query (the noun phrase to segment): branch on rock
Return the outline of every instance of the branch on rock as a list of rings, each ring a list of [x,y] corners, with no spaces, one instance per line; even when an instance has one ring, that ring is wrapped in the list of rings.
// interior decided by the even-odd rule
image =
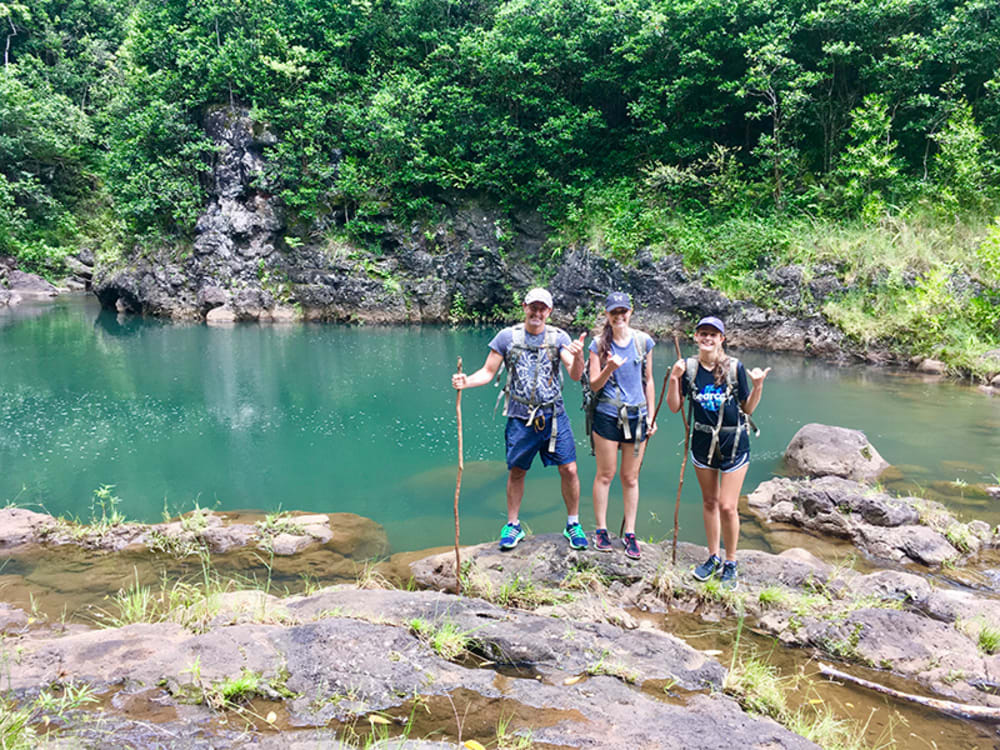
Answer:
[[[942,712],[983,721],[1000,722],[1000,708],[974,705],[915,695],[896,690],[865,679],[854,676],[836,669],[820,662],[819,667],[821,674],[828,677],[856,684],[886,695],[915,703]]]

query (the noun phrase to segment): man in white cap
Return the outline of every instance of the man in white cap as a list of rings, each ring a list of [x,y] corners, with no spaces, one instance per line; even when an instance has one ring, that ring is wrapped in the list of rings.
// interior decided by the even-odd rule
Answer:
[[[524,322],[501,330],[489,344],[490,352],[483,366],[469,376],[456,372],[452,377],[452,386],[458,390],[485,385],[492,380],[503,363],[508,369],[504,415],[508,417],[505,431],[506,459],[509,471],[507,485],[507,522],[500,533],[500,550],[512,549],[525,535],[519,520],[519,511],[524,493],[525,476],[536,454],[540,454],[543,466],[557,465],[560,474],[562,495],[569,515],[564,533],[573,549],[585,549],[588,541],[579,521],[579,503],[580,487],[576,462],[575,441],[562,399],[560,362],[565,366],[571,379],[580,380],[584,365],[583,353],[585,334],[573,341],[562,329],[545,324],[553,309],[552,295],[544,288],[533,288],[523,298]]]

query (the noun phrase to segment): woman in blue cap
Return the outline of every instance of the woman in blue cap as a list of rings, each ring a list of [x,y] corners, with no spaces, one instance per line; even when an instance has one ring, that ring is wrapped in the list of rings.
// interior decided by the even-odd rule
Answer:
[[[752,425],[749,418],[759,403],[765,379],[771,368],[746,370],[737,359],[727,356],[723,348],[726,327],[719,318],[710,316],[701,319],[696,326],[695,341],[698,347],[698,356],[679,360],[672,366],[667,391],[667,406],[675,413],[682,407],[684,395],[689,397],[691,413],[691,453],[703,499],[703,513],[709,556],[705,562],[694,569],[693,576],[703,582],[720,573],[723,588],[734,589],[738,586],[736,555],[739,532],[738,500],[749,465],[749,431]],[[725,561],[720,558],[720,535],[725,548]]]
[[[612,551],[612,543],[607,528],[607,510],[610,485],[618,469],[618,453],[622,455],[620,478],[622,487],[625,522],[622,541],[627,557],[639,559],[642,554],[635,533],[638,504],[638,477],[647,439],[657,428],[651,421],[654,410],[654,382],[652,370],[653,339],[647,334],[630,328],[632,305],[627,294],[613,291],[605,300],[606,318],[601,334],[591,342],[588,369],[591,388],[597,398],[592,435],[597,470],[593,486],[593,501],[597,527],[594,539],[595,548],[600,551]]]

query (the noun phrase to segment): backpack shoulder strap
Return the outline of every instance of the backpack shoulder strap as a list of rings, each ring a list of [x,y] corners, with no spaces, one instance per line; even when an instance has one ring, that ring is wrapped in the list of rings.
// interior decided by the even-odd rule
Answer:
[[[645,342],[646,337],[633,329],[632,332],[632,344],[637,358],[641,364],[641,384],[644,391],[648,378],[647,373],[646,354],[642,346]]]
[[[559,349],[558,340],[560,334],[563,333],[562,329],[552,326],[546,326],[544,341],[544,346],[548,348],[558,350]]]
[[[525,345],[526,337],[525,328],[523,323],[512,326],[512,344],[519,347],[523,347]]]
[[[727,374],[727,385],[735,391],[738,387],[738,380],[737,376],[738,374],[739,360],[734,357],[729,357],[729,364]]]
[[[689,393],[693,394],[695,388],[695,384],[698,372],[699,364],[697,357],[689,357],[685,360],[686,364],[686,372],[688,380]]]

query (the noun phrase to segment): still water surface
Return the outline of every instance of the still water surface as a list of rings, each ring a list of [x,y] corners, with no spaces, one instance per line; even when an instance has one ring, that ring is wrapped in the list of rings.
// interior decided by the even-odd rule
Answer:
[[[482,364],[494,329],[425,326],[391,327],[320,325],[209,327],[121,317],[100,309],[92,298],[74,297],[0,311],[0,504],[10,502],[89,519],[94,489],[112,484],[127,517],[150,522],[199,506],[223,509],[350,511],[384,524],[394,553],[452,543],[456,460],[455,394],[448,382],[460,355],[468,373]],[[802,357],[761,352],[736,352],[748,365],[773,366],[755,419],[763,433],[755,441],[745,491],[779,472],[782,452],[802,423],[820,422],[862,429],[887,460],[903,469],[907,479],[925,488],[959,488],[948,502],[963,515],[998,522],[1000,514],[985,502],[961,499],[961,484],[993,482],[1000,471],[1000,402],[966,386],[864,367],[839,367]],[[462,543],[473,544],[494,538],[504,521],[503,418],[492,416],[497,389],[485,387],[463,393],[465,468],[461,496]],[[641,476],[639,535],[658,539],[670,533],[683,443],[682,420],[664,409]],[[537,463],[529,474],[522,518],[534,532],[560,530],[565,519],[556,472]],[[564,392],[577,436],[585,527],[593,527],[589,496],[595,467],[583,434],[578,384],[567,381]],[[703,543],[699,493],[690,467],[681,509],[681,539]],[[672,342],[661,342],[654,351],[656,387],[674,356]],[[620,488],[612,489],[611,519],[621,514]]]

